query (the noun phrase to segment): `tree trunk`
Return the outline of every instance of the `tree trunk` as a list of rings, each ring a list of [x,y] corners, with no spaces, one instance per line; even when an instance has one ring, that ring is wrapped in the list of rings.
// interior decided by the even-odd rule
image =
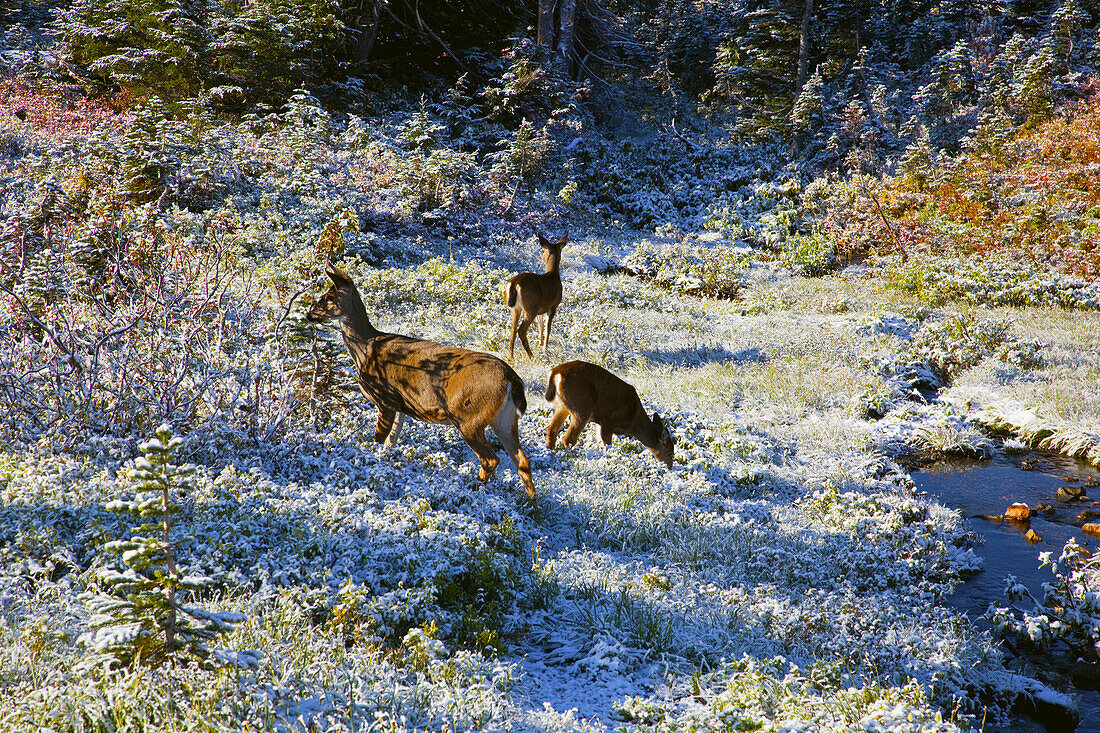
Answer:
[[[805,0],[800,32],[798,65],[794,93],[795,101],[801,92],[807,78],[810,44],[810,25],[813,8],[813,0]]]
[[[378,33],[380,13],[377,3],[373,0],[360,0],[357,22],[357,28],[359,35],[356,51],[354,56],[357,62],[364,62],[368,60],[372,52]]]
[[[558,0],[539,0],[538,8],[537,35],[536,44],[541,47],[553,48],[554,44],[554,14]]]
[[[576,0],[561,0],[559,22],[559,32],[557,50],[559,56],[568,74],[572,77],[574,69],[573,65],[574,28]]]

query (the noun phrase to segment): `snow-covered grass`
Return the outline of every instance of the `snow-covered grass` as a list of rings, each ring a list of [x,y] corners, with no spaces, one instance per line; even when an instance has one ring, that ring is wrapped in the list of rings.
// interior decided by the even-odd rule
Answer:
[[[527,384],[529,409],[520,426],[540,492],[538,510],[525,508],[514,469],[506,462],[487,487],[478,485],[474,458],[451,428],[411,423],[394,449],[371,443],[373,407],[352,393],[322,433],[299,425],[276,441],[244,440],[233,431],[189,434],[183,453],[197,468],[174,527],[180,570],[217,579],[221,590],[195,600],[212,610],[240,613],[247,618],[219,642],[230,650],[261,652],[253,669],[189,666],[78,672],[88,613],[78,598],[100,569],[118,562],[105,543],[128,534],[129,525],[105,504],[134,495],[123,471],[137,455],[136,444],[117,438],[3,454],[0,466],[0,729],[106,727],[124,719],[135,729],[528,730],[670,730],[944,730],[1008,712],[1015,689],[1042,687],[1007,674],[998,645],[940,602],[981,561],[958,514],[918,495],[892,457],[898,450],[955,450],[985,445],[973,422],[980,409],[1039,397],[1033,382],[1048,378],[1064,391],[1075,386],[1069,363],[1096,365],[1084,313],[998,311],[1010,323],[987,349],[939,333],[937,344],[971,344],[941,403],[912,401],[933,377],[929,352],[911,348],[928,324],[981,322],[891,299],[871,272],[809,280],[754,264],[738,301],[702,299],[625,275],[598,276],[583,255],[631,244],[579,238],[567,252],[565,298],[546,353],[514,364]],[[508,319],[500,289],[510,272],[494,266],[443,258],[409,269],[376,269],[348,261],[378,327],[503,353]],[[619,438],[606,450],[592,427],[576,448],[548,451],[543,443],[550,411],[542,396],[549,366],[575,357],[603,364],[636,385],[646,405],[667,417],[678,440],[675,467],[669,472],[634,441]],[[1041,335],[1058,357],[1014,365],[998,347]],[[1086,432],[1096,407],[1060,411],[1059,419]]]
[[[816,279],[792,275],[746,242],[779,244],[790,223],[769,182],[718,223],[710,188],[693,186],[691,207],[637,188],[634,170],[590,162],[571,210],[533,195],[507,205],[463,163],[456,179],[423,188],[416,171],[441,175],[466,152],[441,144],[434,159],[403,148],[395,120],[338,122],[303,96],[276,115],[199,129],[144,108],[123,121],[87,110],[88,129],[59,152],[47,108],[34,108],[26,127],[1,114],[0,131],[14,141],[0,161],[11,174],[3,242],[28,254],[5,294],[0,332],[5,447],[0,454],[0,730],[669,730],[948,730],[1006,716],[1020,690],[1057,697],[1037,682],[1008,672],[998,643],[942,604],[944,596],[982,563],[959,513],[919,496],[894,458],[906,452],[983,453],[990,428],[1094,459],[1099,420],[1100,330],[1090,288],[1066,279],[992,279],[976,302],[957,302],[971,273],[932,263],[924,280],[887,258]],[[355,277],[377,327],[505,355],[509,328],[502,287],[518,263],[536,269],[536,245],[515,232],[601,219],[579,215],[603,168],[641,218],[678,215],[650,233],[578,229],[564,252],[565,295],[545,353],[516,358],[529,406],[520,428],[539,491],[539,508],[529,509],[509,461],[482,487],[473,455],[451,427],[411,423],[393,449],[372,442],[374,410],[351,385],[349,359],[336,333],[302,322],[323,264],[334,257]],[[187,603],[242,621],[217,641],[236,665],[192,662],[111,670],[89,665],[87,592],[109,593],[96,579],[127,564],[111,543],[131,536],[139,520],[110,510],[138,497],[128,470],[161,419],[185,439],[179,458],[195,466],[172,521],[179,574],[213,581]],[[677,437],[675,465],[668,471],[636,442],[621,438],[605,449],[592,427],[575,448],[546,450],[546,377],[551,366],[573,358],[599,363],[631,382]],[[129,186],[161,179],[164,208]],[[713,157],[716,172],[741,155],[731,148]],[[711,232],[682,232],[702,217],[712,221]],[[1007,287],[1038,294],[1029,300],[1002,296]],[[670,144],[656,159],[682,155]],[[451,187],[447,202],[427,200]]]

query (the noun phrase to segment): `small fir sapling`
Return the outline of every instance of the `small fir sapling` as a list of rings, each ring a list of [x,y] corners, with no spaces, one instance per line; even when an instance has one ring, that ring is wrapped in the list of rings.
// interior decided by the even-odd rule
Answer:
[[[139,445],[144,455],[136,459],[128,475],[137,482],[135,499],[119,499],[106,504],[108,510],[134,513],[142,520],[129,539],[106,542],[104,549],[121,553],[122,562],[128,567],[123,571],[108,567],[100,569],[95,578],[106,592],[88,592],[81,597],[90,612],[89,629],[79,640],[89,650],[88,665],[112,667],[145,664],[155,666],[189,657],[243,666],[253,666],[260,655],[256,652],[234,652],[210,649],[206,644],[231,629],[246,617],[238,613],[214,612],[183,604],[188,595],[208,587],[214,582],[208,576],[182,575],[176,563],[171,517],[180,510],[174,499],[187,489],[192,466],[174,464],[173,458],[184,439],[174,436],[166,423],[158,428],[155,437]]]

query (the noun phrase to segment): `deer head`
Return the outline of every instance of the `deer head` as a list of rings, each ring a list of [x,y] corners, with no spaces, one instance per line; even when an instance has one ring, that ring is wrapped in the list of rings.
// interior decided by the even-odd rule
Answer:
[[[672,468],[674,460],[674,450],[675,440],[667,427],[657,412],[653,412],[652,421],[654,430],[657,436],[657,441],[655,447],[650,448],[651,452],[661,461],[665,463],[668,468]]]
[[[319,297],[307,311],[306,318],[312,322],[323,322],[343,317],[347,315],[352,311],[353,303],[357,301],[361,305],[361,300],[353,282],[346,273],[334,265],[330,264],[325,272],[332,282],[328,290]]]
[[[536,234],[542,249],[540,257],[547,273],[557,270],[560,264],[562,250],[568,240],[568,231],[560,239],[555,242],[550,241],[540,233]]]

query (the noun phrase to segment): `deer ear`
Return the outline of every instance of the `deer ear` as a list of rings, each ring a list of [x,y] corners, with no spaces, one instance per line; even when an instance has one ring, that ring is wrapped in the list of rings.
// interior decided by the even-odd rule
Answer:
[[[659,431],[664,430],[664,425],[662,420],[660,416],[657,412],[653,412],[652,421],[655,426]]]
[[[351,280],[347,274],[335,265],[330,263],[326,271],[326,273],[333,283],[338,286],[351,284]]]
[[[553,246],[551,242],[541,233],[536,233],[541,247],[548,249]]]
[[[563,246],[567,243],[568,239],[568,229],[558,241],[556,245],[560,247]]]

